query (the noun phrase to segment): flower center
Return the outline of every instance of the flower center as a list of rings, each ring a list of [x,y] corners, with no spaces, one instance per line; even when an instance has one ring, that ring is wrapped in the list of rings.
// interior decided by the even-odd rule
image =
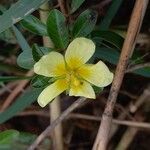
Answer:
[[[72,79],[72,84],[75,86],[79,86],[80,85],[80,81],[75,77],[73,78]]]
[[[76,87],[81,85],[82,83],[83,82],[79,79],[78,79],[76,71],[70,70],[69,70],[66,75],[66,79],[67,81],[70,85],[71,86],[75,86]]]

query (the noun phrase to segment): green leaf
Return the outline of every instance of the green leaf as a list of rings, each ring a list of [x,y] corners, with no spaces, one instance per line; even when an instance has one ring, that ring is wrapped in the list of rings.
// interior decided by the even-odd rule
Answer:
[[[106,61],[114,65],[115,65],[117,64],[119,60],[120,54],[116,49],[103,47],[98,47],[98,45],[95,53],[93,57],[94,58],[103,59],[101,60]],[[145,68],[141,68],[136,70],[132,72],[129,73],[132,73],[136,74],[146,77],[148,77],[149,79],[150,75],[150,67],[143,67]],[[132,58],[131,61],[133,61],[132,59],[134,58]]]
[[[115,50],[117,49],[113,49],[102,47],[97,47],[96,51],[94,55],[95,58],[98,58],[108,62],[115,65],[118,63],[119,57],[120,55],[118,51]]]
[[[16,40],[12,30],[10,29],[5,30],[4,32],[0,33],[0,39],[7,42],[8,43],[15,44],[16,42]],[[4,8],[1,4],[0,7],[0,15],[1,15],[6,11],[5,6]]]
[[[72,0],[71,3],[71,12],[69,13],[74,13],[83,3],[85,0]]]
[[[6,11],[4,13],[1,17],[0,15],[0,33],[4,31],[10,27],[14,24],[18,22],[24,18],[26,16],[30,14],[41,6],[40,5],[44,4],[42,3],[48,2],[48,0],[31,0],[33,1],[29,0],[20,0],[14,4]]]
[[[0,76],[0,82],[5,82],[17,80],[27,80],[28,78],[28,80],[32,78],[32,77],[18,76]]]
[[[55,10],[51,10],[48,17],[47,22],[47,29],[48,33],[54,44],[56,48],[65,49],[67,46],[69,42],[69,39],[68,30],[66,26],[66,20],[63,14],[58,10],[54,9]]]
[[[96,94],[100,94],[103,90],[105,88],[101,87],[93,86],[94,91]]]
[[[32,80],[31,83],[34,88],[39,88],[43,87],[43,88],[49,85],[50,85],[50,80],[51,78],[39,75],[35,76]]]
[[[20,132],[16,130],[7,130],[0,133],[0,150],[27,150],[29,146],[30,145],[32,144],[37,137],[38,136],[27,132]],[[51,143],[49,139],[47,137],[38,147],[39,150],[48,150],[51,145],[50,145]]]
[[[12,143],[12,140],[16,140],[19,134],[19,132],[15,130],[7,130],[0,133],[0,150],[2,147],[1,148],[2,144],[4,148],[4,144],[6,147],[7,145],[8,144]]]
[[[44,36],[48,36],[47,29],[46,25],[41,21],[39,19],[32,15],[30,15],[26,17],[21,21],[22,26],[29,31],[38,35]]]
[[[150,78],[150,67],[143,67],[145,68],[141,68],[134,71],[133,73],[146,77]]]
[[[14,116],[18,113],[23,110],[36,100],[43,89],[30,89],[28,90],[19,97],[16,100],[6,111],[0,113],[0,124],[6,121]]]
[[[18,138],[19,132],[14,130],[7,130],[0,133],[0,149],[3,150],[8,150],[12,149],[12,146],[11,146],[14,141]]]
[[[85,11],[79,15],[79,16],[75,22],[74,26],[73,27],[72,34],[74,38],[84,36],[84,37],[88,35],[94,28],[97,20],[97,12],[91,10],[87,10]]]
[[[100,30],[107,30],[109,27],[112,21],[112,20],[116,14],[121,5],[123,1],[124,0],[113,0],[112,3],[109,8],[106,14],[106,15],[100,24],[99,27]]]
[[[0,5],[0,15],[2,15],[6,10],[6,8],[4,6]]]
[[[5,30],[4,32],[0,33],[0,39],[8,43],[12,44],[16,44],[17,42],[12,30],[10,29]]]
[[[37,136],[33,134],[25,132],[20,132],[19,136],[17,140],[19,142],[23,144],[29,144],[33,142],[36,138]]]
[[[34,63],[33,57],[32,54],[32,50],[25,39],[20,31],[14,26],[13,25],[13,29],[16,36],[18,42],[23,51],[18,57],[17,60],[17,64],[21,67],[27,69],[31,69],[33,67]]]
[[[53,51],[53,49],[45,47],[40,47],[36,44],[34,44],[32,48],[32,53],[34,61],[37,61],[35,62],[39,61],[39,60],[42,56],[47,54],[52,51]]]
[[[101,31],[97,30],[99,31],[93,31],[91,35],[93,39],[98,37],[100,40],[98,41],[102,42],[102,40],[103,40],[111,44],[116,47],[116,48],[120,50],[122,47],[124,40],[124,38],[114,32],[110,31]]]
[[[32,56],[32,52],[31,54],[25,51],[23,52],[18,56],[17,60],[17,64],[21,67],[25,69],[31,69],[33,67],[34,63]]]
[[[19,132],[19,134],[18,139],[14,142],[13,142],[12,146],[14,149],[15,150],[27,150],[29,148],[29,144],[30,145],[34,142],[37,137],[38,136],[27,132]],[[43,140],[43,141],[38,147],[39,150],[49,150],[49,147],[51,147],[50,143],[51,145],[50,139],[47,138]]]

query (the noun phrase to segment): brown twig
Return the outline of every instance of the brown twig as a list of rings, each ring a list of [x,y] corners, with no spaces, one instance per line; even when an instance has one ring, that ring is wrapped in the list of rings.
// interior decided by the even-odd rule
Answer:
[[[139,128],[135,128],[129,127],[124,134],[121,139],[121,140],[115,149],[116,150],[127,150],[128,147],[134,138],[137,133],[138,129]]]
[[[61,122],[59,125],[54,128],[53,132],[51,138],[52,136],[53,144],[53,149],[59,150],[63,150],[64,149],[63,146],[64,148],[63,143],[63,128]],[[52,104],[51,102],[49,106],[50,110],[49,112],[50,114],[50,123],[51,123],[57,119],[61,114],[61,106],[60,102],[61,100],[59,96],[58,96],[53,100]]]
[[[112,122],[113,123],[115,124],[128,126],[137,128],[150,129],[150,123],[146,122],[130,121],[127,120],[113,119]],[[91,115],[81,114],[75,113],[71,113],[64,119],[82,119],[94,121],[98,122],[101,121],[101,117],[99,117]],[[48,112],[40,111],[34,111],[30,110],[32,111],[25,111],[18,114],[17,116],[30,116],[32,115],[39,116],[47,118],[49,118],[49,116]]]
[[[98,4],[92,6],[91,8],[95,9],[96,8],[102,9],[104,7],[109,4],[112,0],[105,0],[103,1]]]
[[[124,134],[121,139],[119,143],[115,149],[118,150],[126,150],[132,141],[133,141],[134,137],[138,131],[138,128],[135,128],[129,127]],[[150,97],[150,86],[147,87],[139,97],[135,103],[135,107],[136,109],[133,109],[133,113],[135,113],[136,111],[136,113],[134,117],[139,119],[137,120],[139,121],[143,121],[145,118],[145,116],[141,114],[138,113],[140,112],[137,112],[137,109],[149,99]]]
[[[33,116],[31,115],[38,116],[48,118],[49,118],[49,112],[48,111],[44,112],[46,111],[37,111],[33,110],[29,110],[27,111],[21,112],[16,116]]]
[[[114,107],[121,85],[130,56],[131,56],[134,49],[137,37],[138,34],[141,26],[146,9],[148,2],[148,0],[136,0],[135,6],[131,17],[127,34],[122,50],[118,65],[117,66],[114,79],[112,84],[110,92],[106,106],[103,114],[101,123],[96,139],[94,143],[93,150],[106,150],[107,145],[109,137],[110,129],[111,129],[112,117]]]
[[[146,88],[143,93],[139,98],[136,98],[136,101],[134,105],[130,105],[132,104],[132,100],[130,103],[126,108],[124,108],[126,111],[127,112],[123,111],[122,112],[117,118],[117,120],[124,120],[127,116],[127,114],[131,114],[128,112],[131,112],[131,106],[134,106],[134,110],[132,109],[133,112],[131,113],[135,113],[138,108],[144,103],[145,99],[148,95],[148,90],[147,92],[148,88]],[[109,139],[113,138],[112,137],[116,132],[119,126],[117,125],[113,125],[109,136]],[[130,118],[133,122],[135,120],[133,116],[132,115],[132,119],[130,116]]]
[[[18,94],[22,91],[24,87],[28,84],[29,80],[23,80],[22,82],[21,80],[13,91],[7,98],[2,106],[0,111],[2,112],[8,107]],[[33,71],[34,70],[30,70],[26,75],[27,76],[32,76],[34,74]]]
[[[140,106],[143,105],[146,99],[146,98],[150,98],[150,86],[149,84],[148,88],[145,89],[143,93],[142,93],[138,99],[134,104],[132,102],[129,107],[130,107],[130,111],[131,113],[135,113]]]
[[[55,129],[54,128],[53,135],[52,134],[51,138],[53,142],[53,149],[56,149],[63,150],[63,141],[62,126],[60,123]],[[55,98],[53,102],[49,104],[50,108],[49,113],[50,120],[50,124],[54,120],[59,116],[60,116],[61,112],[60,105],[60,99],[56,98]],[[52,41],[49,37],[43,37],[43,43],[45,47],[49,47],[53,48],[54,46],[53,42]],[[47,12],[40,11],[40,18],[42,22],[46,23],[49,13]],[[46,4],[43,4],[40,8],[47,10],[50,9],[48,3],[44,3]]]
[[[65,8],[65,4],[64,0],[58,0],[58,3],[61,11],[66,17],[67,15],[67,10]]]
[[[131,67],[126,70],[126,73],[132,72],[138,69],[140,69],[146,67],[150,67],[150,62],[147,63],[139,64],[138,64]]]
[[[129,127],[141,128],[150,129],[150,123],[142,122],[134,121],[130,121],[115,119],[114,120],[113,118],[112,123],[120,125],[131,126]],[[101,117],[98,117],[90,115],[79,114],[75,113],[72,113],[67,117],[72,118],[79,119],[83,119],[95,121],[99,121],[97,122],[101,121]]]
[[[12,92],[12,88],[14,88],[16,86],[17,82],[11,82],[6,85],[2,85],[2,88],[0,90],[0,96],[6,92],[12,93],[10,92]]]
[[[37,138],[28,149],[29,150],[34,150],[40,143],[40,141],[41,143],[43,139],[50,134],[55,127],[60,123],[74,110],[84,102],[86,101],[86,98],[80,98],[77,100],[68,108],[60,115],[62,116],[59,116],[56,120],[52,122],[52,124],[47,127]]]

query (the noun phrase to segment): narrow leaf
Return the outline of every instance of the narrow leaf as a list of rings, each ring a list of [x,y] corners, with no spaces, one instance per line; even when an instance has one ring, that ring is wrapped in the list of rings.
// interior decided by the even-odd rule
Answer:
[[[0,33],[0,39],[7,42],[7,43],[16,44],[16,39],[13,33],[12,29],[8,29],[4,31],[5,32]],[[0,7],[0,15],[1,15],[6,11],[5,6],[4,8],[1,4]]]
[[[56,48],[65,49],[67,46],[69,42],[69,40],[68,29],[67,29],[65,21],[66,21],[66,20],[63,14],[58,10],[54,9],[55,10],[51,10],[49,14],[49,16],[47,20],[47,29],[48,33],[54,44]]]
[[[42,90],[43,89],[33,89],[31,90],[32,89],[28,90],[19,97],[16,100],[7,110],[1,113],[0,114],[0,124],[6,121],[14,116],[18,113],[23,110],[36,100],[38,96]]]
[[[84,37],[88,35],[94,28],[97,20],[97,13],[95,11],[89,10],[87,10],[85,11],[79,15],[79,16],[75,22],[74,26],[73,27],[72,34],[74,38],[84,36]]]
[[[37,61],[35,62],[39,61],[39,60],[42,56],[47,54],[53,50],[53,49],[45,47],[40,47],[36,44],[34,44],[32,48],[32,53],[34,61]]]
[[[120,55],[118,51],[115,50],[117,49],[113,49],[102,47],[97,47],[96,51],[94,55],[95,58],[98,58],[108,62],[115,65],[118,63],[119,57]]]
[[[0,33],[4,31],[10,27],[14,24],[18,22],[24,18],[26,16],[30,14],[37,9],[44,3],[48,1],[49,0],[31,0],[33,1],[29,0],[20,0],[14,4],[6,11],[4,13],[1,17],[0,15]]]
[[[36,76],[32,79],[31,83],[34,88],[43,88],[49,85],[50,84],[50,80],[51,78],[43,76],[38,75]]]
[[[97,37],[100,39],[102,39],[98,41],[102,42],[102,40],[106,41],[111,44],[115,46],[116,48],[120,50],[122,47],[124,40],[124,38],[120,36],[121,35],[114,33],[116,32],[108,31],[98,31],[100,30],[92,32],[91,36],[94,38]]]
[[[31,15],[30,15],[26,17],[21,21],[22,26],[26,29],[33,33],[38,34],[36,35],[47,36],[48,35],[47,30],[47,29],[46,25],[37,18],[35,16]]]
[[[113,19],[121,5],[123,1],[124,0],[113,0],[112,3],[109,8],[104,18],[100,24],[99,27],[100,30],[107,30],[109,27]]]
[[[19,80],[28,80],[32,78],[32,77],[18,76],[0,76],[0,82],[5,82]]]
[[[33,67],[34,63],[34,61],[32,55],[32,50],[25,39],[20,31],[14,26],[13,25],[13,29],[16,36],[18,42],[23,51],[18,57],[17,60],[18,65],[23,68],[27,69],[31,69]]]
[[[143,67],[145,68],[141,68],[134,71],[133,73],[146,77],[150,78],[150,67]]]
[[[93,57],[93,58],[97,58],[102,60],[105,61],[106,61],[114,65],[118,65],[117,64],[119,60],[120,54],[116,49],[103,47],[97,47],[96,51]],[[150,67],[143,67],[145,68],[141,68],[134,71],[132,73],[140,75],[146,77],[150,78]],[[131,59],[130,61],[132,62],[133,60]]]

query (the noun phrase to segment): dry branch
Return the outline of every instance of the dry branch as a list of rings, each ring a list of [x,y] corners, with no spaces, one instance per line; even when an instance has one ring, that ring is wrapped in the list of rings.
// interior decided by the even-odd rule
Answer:
[[[60,115],[62,116],[59,116],[56,120],[52,122],[52,124],[47,127],[37,138],[34,142],[28,149],[29,150],[33,150],[41,143],[43,139],[49,135],[57,125],[63,121],[69,114],[84,102],[86,101],[86,98],[80,98],[77,100],[68,108]]]
[[[62,126],[60,123],[59,126],[58,126],[54,129],[52,138],[53,144],[53,149],[59,150],[63,150],[63,139],[62,130]],[[54,121],[58,116],[60,116],[61,113],[60,108],[60,99],[56,97],[53,102],[49,105],[50,109],[49,114],[50,119],[50,123]],[[52,41],[49,37],[43,37],[43,44],[45,47],[49,47],[53,48],[54,46],[53,42]],[[40,13],[40,17],[42,22],[46,23],[49,13],[48,11],[39,11]],[[49,5],[50,4],[46,3],[41,6],[41,9],[49,10],[50,8],[49,9]]]
[[[139,32],[143,19],[147,7],[148,1],[149,0],[136,0],[136,1],[132,14],[129,25],[126,38],[124,43],[118,65],[117,66],[114,79],[112,84],[110,92],[106,106],[103,114],[101,123],[96,139],[94,143],[93,150],[106,150],[107,145],[109,137],[110,129],[111,131],[112,117],[113,111],[119,91],[125,72],[125,71],[127,67],[128,61],[133,52],[136,42],[137,36]]]

